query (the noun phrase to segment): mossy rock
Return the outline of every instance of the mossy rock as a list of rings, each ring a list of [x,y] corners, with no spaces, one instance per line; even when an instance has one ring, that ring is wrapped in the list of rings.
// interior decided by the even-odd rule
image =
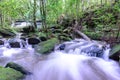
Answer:
[[[110,56],[117,55],[119,56],[120,50],[120,44],[116,44],[118,45],[113,46],[110,53]]]
[[[109,57],[111,59],[118,61],[120,60],[119,58],[120,54],[120,44],[115,45],[112,49],[111,49]]]
[[[7,29],[6,29],[0,29],[0,35],[2,35],[4,37],[9,37],[17,35],[11,30]]]
[[[8,64],[4,67],[8,67],[18,71],[25,75],[29,74],[33,74],[31,73],[24,68],[20,65],[13,62],[8,62],[10,63],[6,63]]]
[[[59,40],[57,38],[54,38],[50,39],[46,41],[39,43],[36,47],[35,45],[35,50],[39,53],[43,53],[41,54],[47,53],[53,50],[55,45],[59,43]]]
[[[120,44],[116,45],[111,49],[111,55],[115,54],[120,51]]]
[[[0,67],[0,80],[19,80],[24,77],[23,74],[18,71],[14,70],[15,69],[8,68]]]

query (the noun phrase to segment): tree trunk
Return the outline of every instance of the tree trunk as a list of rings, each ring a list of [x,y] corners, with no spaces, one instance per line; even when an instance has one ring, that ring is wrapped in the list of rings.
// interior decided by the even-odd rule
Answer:
[[[119,38],[120,30],[120,20],[119,22],[120,18],[120,13],[118,13],[118,15],[117,20],[118,20],[116,24],[118,27],[118,31],[116,37],[117,40]]]
[[[34,28],[37,28],[36,21],[36,1],[38,0],[34,0],[34,4],[33,13],[33,18]]]
[[[102,0],[101,1],[101,7],[103,3],[103,1]]]
[[[47,29],[46,22],[46,5],[44,4],[46,4],[44,0],[40,0],[40,10],[42,22],[42,24],[44,31],[48,31],[45,29]]]
[[[0,26],[2,26],[2,13],[0,13]]]

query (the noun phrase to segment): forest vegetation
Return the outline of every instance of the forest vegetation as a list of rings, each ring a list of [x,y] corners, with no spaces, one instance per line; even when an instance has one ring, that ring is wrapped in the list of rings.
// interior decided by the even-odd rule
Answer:
[[[120,14],[119,16],[120,10],[120,1],[118,0],[58,0],[18,0],[0,0],[0,28],[1,30],[6,29],[13,32],[17,32],[17,30],[13,27],[11,27],[11,24],[16,21],[19,20],[29,21],[33,22],[33,26],[32,30],[28,32],[30,32],[30,34],[35,34],[31,32],[35,32],[38,36],[45,36],[48,38],[54,37],[58,37],[63,40],[69,40],[74,38],[77,37],[79,38],[80,36],[76,34],[76,32],[72,29],[75,29],[81,31],[91,38],[93,39],[104,40],[110,43],[117,42],[119,41],[120,32],[119,34],[120,27],[119,29],[120,19]],[[37,28],[36,21],[40,21],[38,20],[42,21],[42,30],[41,28]]]

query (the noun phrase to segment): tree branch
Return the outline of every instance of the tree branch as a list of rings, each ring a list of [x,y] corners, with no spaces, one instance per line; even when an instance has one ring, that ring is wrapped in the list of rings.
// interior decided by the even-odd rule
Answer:
[[[86,35],[80,31],[75,29],[74,30],[75,32],[86,40],[89,41],[91,41],[91,39]]]

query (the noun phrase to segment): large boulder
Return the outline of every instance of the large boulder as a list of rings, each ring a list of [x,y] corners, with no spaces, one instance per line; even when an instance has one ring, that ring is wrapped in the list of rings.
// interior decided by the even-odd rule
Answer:
[[[18,71],[22,73],[23,74],[27,75],[28,74],[32,74],[30,72],[25,69],[20,65],[12,62],[10,62],[4,67],[9,67]]]
[[[46,41],[44,41],[40,43],[37,45],[35,45],[34,49],[35,47],[35,50],[39,53],[43,53],[41,54],[47,53],[53,50],[55,45],[59,43],[59,40],[57,38],[53,38],[51,39],[50,39]]]
[[[21,72],[20,72],[13,69],[9,68],[0,67],[0,80],[20,80],[25,77],[24,76]]]

